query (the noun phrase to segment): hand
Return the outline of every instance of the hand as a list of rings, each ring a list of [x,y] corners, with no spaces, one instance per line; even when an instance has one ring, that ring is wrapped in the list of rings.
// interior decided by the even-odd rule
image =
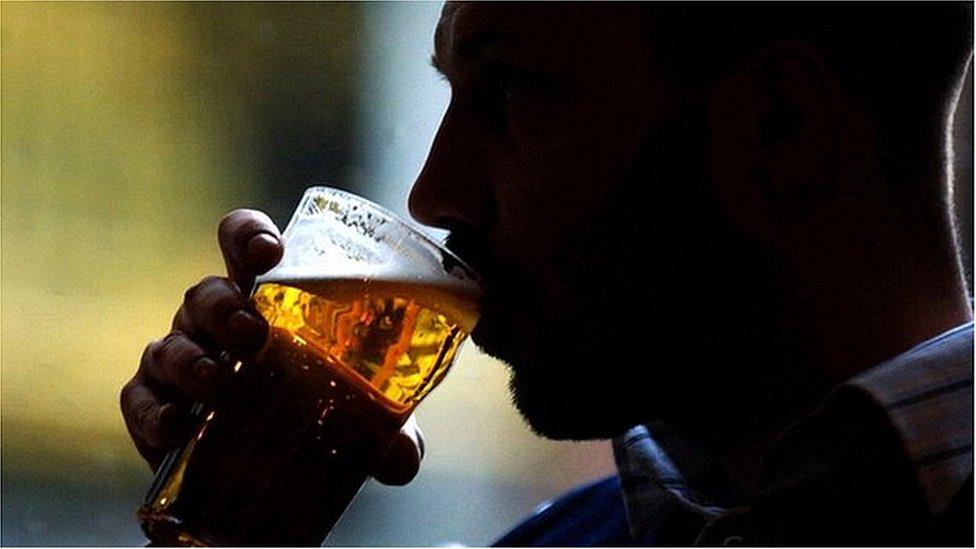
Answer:
[[[217,357],[223,350],[238,360],[247,360],[260,350],[268,335],[268,325],[251,305],[245,292],[250,290],[256,276],[269,270],[280,261],[284,250],[280,233],[267,214],[254,210],[235,210],[224,217],[219,226],[218,237],[228,277],[209,276],[186,291],[183,302],[176,313],[169,335],[147,344],[135,375],[122,389],[120,397],[121,408],[128,431],[142,456],[155,471],[166,454],[188,436],[194,420],[189,410],[193,403],[210,399],[232,374],[228,365]],[[406,484],[416,475],[424,448],[422,435],[412,415],[388,447],[377,449],[372,475],[385,484]]]

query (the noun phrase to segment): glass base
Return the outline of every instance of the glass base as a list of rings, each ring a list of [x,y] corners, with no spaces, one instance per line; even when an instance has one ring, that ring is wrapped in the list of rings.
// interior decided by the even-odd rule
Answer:
[[[149,547],[201,547],[224,546],[229,544],[210,539],[206,536],[193,532],[178,519],[167,514],[153,513],[148,507],[142,507],[137,512],[143,531],[150,540]]]

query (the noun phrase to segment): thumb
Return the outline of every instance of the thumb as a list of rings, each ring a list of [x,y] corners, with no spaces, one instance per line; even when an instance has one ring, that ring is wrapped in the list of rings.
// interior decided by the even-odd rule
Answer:
[[[255,276],[268,271],[280,261],[283,255],[283,246],[281,234],[271,219],[263,212],[247,209],[239,209],[231,212],[222,219],[218,228],[218,241],[229,276],[246,295],[253,285]]]
[[[375,479],[384,484],[397,486],[406,484],[414,478],[419,470],[420,465],[424,452],[423,436],[412,414],[405,424],[395,436],[375,465],[371,474]]]

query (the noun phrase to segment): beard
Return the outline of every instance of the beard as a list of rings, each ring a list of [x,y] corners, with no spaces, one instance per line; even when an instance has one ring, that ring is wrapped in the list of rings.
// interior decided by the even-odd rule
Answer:
[[[636,424],[666,415],[677,392],[663,389],[679,384],[677,371],[687,366],[673,363],[670,348],[682,345],[683,333],[701,321],[695,297],[701,294],[700,269],[694,268],[697,237],[688,223],[702,223],[704,175],[695,171],[703,165],[694,127],[677,125],[645,140],[636,159],[611,191],[604,207],[573,232],[554,254],[553,263],[562,283],[533,289],[540,298],[532,322],[533,337],[511,358],[509,387],[513,403],[535,433],[548,438],[577,440],[615,437]]]
[[[489,287],[479,324],[471,336],[485,352],[509,364],[511,400],[534,432],[547,438],[576,440],[615,437],[638,423],[662,419],[703,440],[733,439],[761,423],[765,411],[807,392],[818,381],[804,368],[807,350],[795,344],[784,345],[775,319],[783,317],[776,283],[783,266],[758,243],[744,236],[723,212],[706,175],[705,125],[701,116],[687,116],[649,136],[602,208],[572,233],[551,257],[559,282],[535,280],[514,265],[502,265],[487,258]],[[801,334],[802,326],[788,326]]]

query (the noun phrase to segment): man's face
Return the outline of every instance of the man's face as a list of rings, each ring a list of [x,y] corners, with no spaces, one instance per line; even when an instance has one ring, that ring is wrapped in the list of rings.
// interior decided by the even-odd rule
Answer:
[[[681,348],[705,341],[691,335],[713,319],[711,307],[722,307],[709,282],[722,258],[713,253],[728,232],[705,180],[703,108],[676,91],[648,44],[637,8],[631,5],[456,3],[446,5],[436,31],[434,64],[450,82],[453,96],[423,171],[413,190],[410,207],[419,221],[451,230],[448,245],[484,275],[488,288],[481,318],[471,338],[486,352],[510,364],[513,401],[536,431],[552,438],[608,437],[652,417],[680,414],[725,376],[715,374],[726,367],[708,359],[714,349]],[[676,346],[682,361],[670,360]]]

